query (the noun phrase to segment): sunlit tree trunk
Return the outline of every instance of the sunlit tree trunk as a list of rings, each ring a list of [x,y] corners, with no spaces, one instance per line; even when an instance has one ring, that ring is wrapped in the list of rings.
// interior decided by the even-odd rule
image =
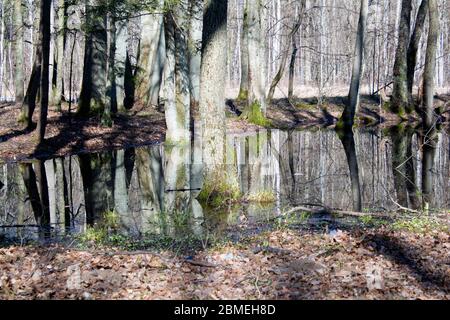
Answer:
[[[436,61],[435,63],[436,55],[437,42],[439,35],[439,22],[437,0],[428,0],[429,11],[429,27],[427,43],[423,85],[423,103],[424,117],[423,121],[426,129],[430,129],[433,125],[436,118],[434,110],[435,77],[436,67]]]
[[[253,0],[244,0],[243,18],[242,25],[241,37],[240,42],[241,64],[240,71],[241,69],[240,84],[240,88],[238,98],[238,100],[247,102],[248,97],[249,85],[249,51],[248,28],[249,24],[248,19],[249,14],[248,11],[248,2]]]
[[[351,80],[347,103],[340,120],[341,124],[350,128],[353,126],[355,114],[357,113],[359,105],[360,85],[362,74],[364,54],[364,44],[366,31],[368,8],[368,0],[361,0],[360,14],[356,39],[355,50]]]
[[[413,102],[412,95],[414,80],[415,71],[417,58],[421,37],[424,32],[425,20],[427,15],[428,9],[428,0],[422,0],[418,11],[413,33],[409,45],[407,54],[408,58],[407,63],[407,74],[408,88],[409,100],[411,104]]]
[[[24,65],[23,36],[23,32],[24,28],[22,14],[22,0],[14,0],[14,13],[13,17],[14,27],[13,31],[15,35],[14,40],[15,66],[14,70],[15,76],[14,75],[15,85],[15,102],[22,102],[24,97]]]
[[[224,152],[225,120],[225,106],[224,102],[225,98],[224,93],[226,77],[226,68],[227,58],[225,53],[227,52],[227,30],[226,26],[227,16],[227,0],[206,0],[203,21],[202,46],[201,78],[200,89],[200,119],[202,127],[203,161],[214,168],[223,162]]]
[[[142,28],[139,51],[139,55],[136,93],[138,99],[146,106],[158,106],[160,102],[159,100],[161,84],[162,83],[165,60],[165,42],[163,16],[162,12],[157,14],[147,14],[142,17],[141,22]],[[164,0],[158,0],[159,10],[163,10]]]
[[[174,12],[169,12],[165,18],[165,26],[167,61],[166,67],[165,88],[166,103],[165,108],[165,115],[167,127],[166,138],[166,143],[172,144],[178,142],[182,142],[187,143],[190,139],[190,94],[189,67],[186,25],[188,21],[186,16],[187,12],[187,4],[182,2],[174,8]]]
[[[63,94],[64,82],[64,65],[65,61],[64,56],[64,51],[65,43],[64,45],[65,33],[65,17],[64,13],[65,9],[65,0],[58,0],[57,8],[57,24],[56,47],[56,86],[54,87],[53,98],[53,104],[56,105],[59,110],[61,110],[61,102]]]
[[[264,69],[265,37],[264,21],[262,12],[263,8],[260,0],[253,1],[248,1],[248,41],[249,63],[249,72],[248,76],[249,80],[248,107],[250,110],[244,113],[248,112],[252,113],[255,111],[264,114],[266,109],[265,88],[265,81],[263,69]],[[254,115],[247,115],[250,119]]]
[[[411,0],[402,0],[401,12],[399,26],[398,39],[394,65],[393,74],[394,80],[392,96],[390,106],[391,111],[404,118],[406,112],[411,112],[408,98],[407,71],[407,53],[410,34],[411,14],[412,4]]]
[[[200,79],[201,57],[201,46],[203,22],[203,0],[195,0],[190,2],[189,33],[189,40],[188,44],[189,56],[189,69],[190,97],[191,110],[192,116],[196,116],[198,113],[200,90]]]

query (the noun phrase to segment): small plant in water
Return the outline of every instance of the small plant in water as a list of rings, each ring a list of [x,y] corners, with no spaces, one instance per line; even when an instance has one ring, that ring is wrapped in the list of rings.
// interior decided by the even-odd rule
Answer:
[[[202,189],[198,197],[199,201],[204,203],[213,207],[219,207],[225,204],[235,202],[241,198],[241,193],[238,181],[236,175],[225,170],[218,170],[205,181]]]
[[[246,200],[250,202],[261,203],[272,203],[276,201],[276,197],[274,192],[270,190],[263,190],[265,191],[261,191],[249,194],[246,198]]]

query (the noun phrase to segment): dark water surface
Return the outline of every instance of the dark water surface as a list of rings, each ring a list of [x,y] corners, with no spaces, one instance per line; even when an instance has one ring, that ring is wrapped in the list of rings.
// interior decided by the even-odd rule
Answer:
[[[121,233],[135,236],[151,234],[176,236],[180,230],[199,236],[231,226],[260,221],[278,215],[290,207],[298,205],[319,205],[342,210],[387,211],[403,206],[416,209],[425,206],[433,210],[450,209],[449,138],[446,133],[423,134],[407,129],[385,129],[361,130],[339,136],[334,130],[296,131],[264,130],[247,135],[229,135],[227,139],[224,167],[231,182],[249,199],[264,195],[273,197],[273,202],[264,204],[250,203],[227,205],[214,209],[200,203],[197,199],[204,184],[203,172],[209,168],[201,159],[201,147],[196,141],[186,146],[155,146],[75,155],[66,157],[0,165],[0,241],[10,240],[37,239],[39,226],[51,225],[51,234],[84,233],[88,227],[104,223],[104,219],[112,219]],[[49,210],[42,210],[41,198],[45,207],[47,198]]]

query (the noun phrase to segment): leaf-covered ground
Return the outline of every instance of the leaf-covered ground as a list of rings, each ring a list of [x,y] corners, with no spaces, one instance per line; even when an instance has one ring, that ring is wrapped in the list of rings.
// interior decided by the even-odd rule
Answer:
[[[60,246],[44,247],[28,246],[24,247],[12,246],[0,249],[0,298],[5,299],[446,299],[450,298],[450,241],[448,232],[434,231],[424,234],[380,228],[375,230],[345,231],[340,230],[331,234],[295,229],[278,229],[248,238],[236,244],[230,244],[199,251],[193,257],[187,257],[167,251],[156,253],[145,251],[129,252],[106,250],[81,251]]]

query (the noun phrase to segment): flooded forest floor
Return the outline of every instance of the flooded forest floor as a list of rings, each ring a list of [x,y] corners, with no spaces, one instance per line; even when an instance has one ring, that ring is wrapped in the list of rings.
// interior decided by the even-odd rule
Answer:
[[[222,242],[188,254],[175,250],[160,250],[122,251],[123,248],[94,246],[79,248],[70,245],[32,246],[11,246],[0,248],[0,299],[7,299],[450,299],[450,242],[448,230],[437,229],[418,232],[410,229],[381,226],[370,228],[352,228],[327,232],[319,228],[311,228],[279,226],[260,233],[248,234],[237,241]]]
[[[20,105],[2,103],[0,107],[0,161],[13,161],[31,158],[47,158],[53,156],[60,156],[86,152],[93,152],[105,150],[149,145],[164,142],[165,127],[164,113],[152,108],[144,108],[136,106],[124,113],[117,114],[113,119],[113,126],[109,128],[100,126],[100,116],[81,118],[74,115],[69,116],[67,104],[63,104],[61,113],[54,108],[49,109],[46,142],[38,147],[36,143],[35,131],[27,132],[17,122],[20,111]],[[267,116],[273,127],[282,129],[319,127],[333,127],[343,110],[345,97],[329,97],[319,106],[316,98],[307,98],[291,100],[285,99],[277,99],[268,107]],[[389,112],[386,107],[379,104],[378,98],[363,95],[358,116],[360,125],[394,125],[400,121],[399,117]],[[250,124],[228,111],[227,129],[228,133],[243,133],[256,130],[259,126]],[[441,121],[446,122],[450,121],[450,96],[442,95],[435,98],[436,107],[441,115]],[[242,110],[243,106],[237,102],[228,101],[227,105],[230,112],[232,106]],[[418,117],[411,117],[408,122],[413,125],[418,123]],[[37,123],[38,110],[35,111],[33,120]]]

